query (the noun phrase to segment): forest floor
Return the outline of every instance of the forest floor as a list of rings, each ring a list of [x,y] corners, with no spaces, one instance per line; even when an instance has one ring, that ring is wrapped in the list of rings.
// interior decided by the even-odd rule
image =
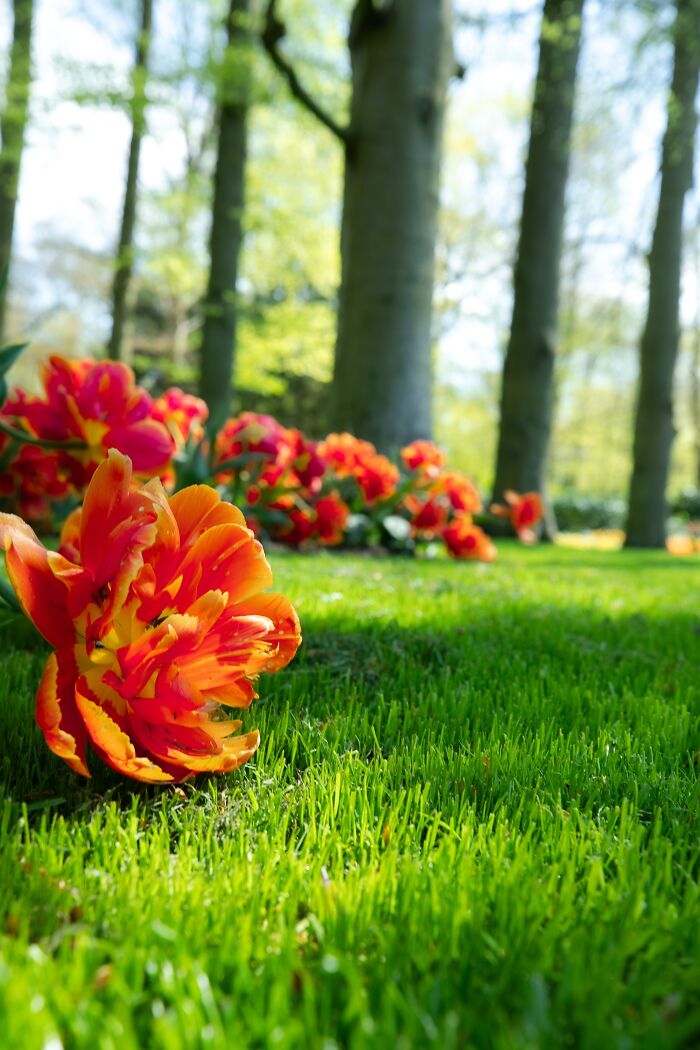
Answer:
[[[484,1047],[664,1048],[697,1045],[700,1038],[700,562],[659,555],[501,546],[495,565],[329,555],[274,555],[275,585],[297,602],[306,641],[291,668],[261,681],[261,698],[245,718],[263,733],[260,753],[238,773],[170,788],[140,788],[103,770],[84,782],[48,752],[33,719],[33,698],[45,652],[28,625],[2,613],[0,661],[0,1042],[4,1050],[244,1048]]]

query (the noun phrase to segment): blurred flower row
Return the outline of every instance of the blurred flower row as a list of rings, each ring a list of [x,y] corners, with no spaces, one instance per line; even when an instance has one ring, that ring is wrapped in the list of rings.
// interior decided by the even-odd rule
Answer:
[[[20,389],[10,393],[0,410],[0,503],[40,529],[51,532],[80,501],[94,473],[112,447],[130,457],[137,478],[160,477],[171,492],[193,483],[209,482],[241,509],[254,532],[293,547],[346,545],[356,547],[381,545],[393,550],[412,550],[418,542],[442,540],[453,557],[492,561],[496,555],[494,544],[473,518],[484,511],[478,490],[466,476],[448,467],[443,452],[429,441],[415,441],[401,451],[398,465],[376,451],[374,446],[349,434],[330,434],[321,442],[310,441],[301,431],[283,426],[271,416],[244,412],[215,429],[209,424],[206,403],[174,387],[155,400],[136,383],[131,369],[121,363],[69,360],[54,355],[42,369],[42,395],[33,396]],[[534,542],[542,510],[538,495],[507,493],[505,505],[491,507],[492,514],[509,518],[515,533],[526,542]]]

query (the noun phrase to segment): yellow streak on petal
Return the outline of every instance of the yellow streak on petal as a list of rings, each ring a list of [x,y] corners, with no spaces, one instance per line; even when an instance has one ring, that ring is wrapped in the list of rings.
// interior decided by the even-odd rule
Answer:
[[[76,772],[88,778],[91,776],[83,758],[77,754],[77,742],[75,737],[61,728],[62,713],[57,691],[58,664],[56,654],[52,653],[48,658],[36,696],[36,714],[37,722],[43,733],[47,744],[51,751],[66,762]]]

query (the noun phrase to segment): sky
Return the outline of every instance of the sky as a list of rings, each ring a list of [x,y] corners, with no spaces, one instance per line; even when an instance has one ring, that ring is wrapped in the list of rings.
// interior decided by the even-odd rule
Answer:
[[[39,332],[46,312],[61,304],[40,244],[45,237],[75,241],[96,254],[109,255],[116,243],[130,130],[125,114],[113,108],[80,105],[66,97],[70,66],[85,65],[90,88],[115,75],[126,83],[132,55],[129,20],[117,6],[91,3],[93,22],[86,15],[82,0],[38,0],[35,39],[36,78],[27,146],[23,160],[15,242],[24,286],[29,288]],[[452,328],[440,336],[441,371],[459,386],[475,372],[499,370],[511,304],[510,271],[519,206],[539,20],[539,5],[531,0],[457,0],[457,10],[498,19],[514,8],[524,13],[512,24],[482,33],[464,27],[457,32],[456,49],[467,74],[451,85],[446,135],[448,145],[443,192],[444,201],[469,213],[486,193],[491,213],[506,217],[508,234],[497,239],[491,260],[471,260],[469,272],[458,273],[445,292],[454,305]],[[645,80],[660,77],[658,63],[669,58],[661,47],[650,60],[657,69],[631,68],[638,81],[633,103],[617,89],[629,57],[621,52],[620,32],[605,32],[605,0],[589,0],[584,36],[595,23],[595,46],[584,46],[580,70],[579,113],[614,115],[613,141],[603,139],[581,161],[582,184],[594,186],[589,192],[611,197],[594,210],[604,217],[586,227],[587,235],[601,244],[588,248],[582,279],[585,288],[621,297],[643,309],[645,293],[642,253],[650,235],[659,145],[664,123],[664,91],[644,91]],[[141,184],[156,191],[183,162],[183,140],[174,123],[154,108],[142,153]],[[156,40],[171,40],[176,0],[156,0]],[[487,184],[471,152],[460,153],[459,143],[466,136],[489,160]],[[9,0],[0,0],[0,47],[7,52]],[[683,305],[685,317],[695,317],[698,288],[687,284]],[[99,308],[88,320],[103,339],[107,313]],[[586,201],[575,210],[586,226]],[[628,29],[632,36],[639,30],[632,18]],[[93,24],[96,9],[102,24]]]

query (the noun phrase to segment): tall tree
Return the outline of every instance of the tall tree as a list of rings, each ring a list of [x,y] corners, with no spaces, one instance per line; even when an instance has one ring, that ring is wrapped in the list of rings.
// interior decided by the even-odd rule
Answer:
[[[133,266],[133,249],[138,191],[138,176],[141,145],[145,129],[146,85],[148,73],[148,62],[152,31],[153,0],[141,0],[141,13],[139,31],[137,35],[134,64],[132,75],[132,91],[130,103],[132,130],[127,167],[125,190],[112,293],[112,327],[106,350],[110,359],[118,360],[122,357],[124,331],[127,314],[127,297]]]
[[[662,146],[658,208],[649,260],[649,283],[647,317],[640,344],[640,369],[635,422],[633,461],[626,532],[626,547],[663,547],[665,543],[666,489],[671,451],[674,437],[673,408],[673,380],[679,340],[679,304],[682,261],[684,199],[693,182],[693,159],[697,118],[695,106],[700,66],[700,0],[677,0],[674,33],[674,60],[672,81],[667,110],[667,124]]]
[[[522,210],[514,280],[513,313],[502,378],[499,432],[493,497],[500,500],[507,489],[543,491],[552,414],[554,358],[558,312],[559,278],[577,67],[580,48],[584,0],[545,0],[543,9]]]
[[[223,421],[230,410],[237,316],[236,286],[242,235],[242,217],[245,190],[246,128],[250,86],[250,65],[248,53],[250,0],[230,0],[227,22],[227,46],[222,70],[218,111],[218,138],[213,197],[210,242],[210,268],[204,308],[204,319],[200,363],[200,394],[208,404],[212,418]]]
[[[275,14],[276,0],[270,0],[264,41],[275,64],[286,78],[294,96],[337,136],[346,150],[341,241],[341,279],[333,393],[335,425],[374,441],[381,450],[392,451],[416,437],[430,437],[432,389],[431,312],[443,121],[447,86],[452,67],[452,0],[389,0],[380,5],[372,0],[356,0],[348,38],[352,70],[352,89],[349,124],[341,126],[308,94],[278,46],[286,28]]]
[[[33,0],[13,0],[14,24],[7,81],[5,106],[0,116],[0,280],[0,345],[3,339],[5,324],[7,277],[9,271],[20,168],[25,136],[31,78],[31,56]]]

